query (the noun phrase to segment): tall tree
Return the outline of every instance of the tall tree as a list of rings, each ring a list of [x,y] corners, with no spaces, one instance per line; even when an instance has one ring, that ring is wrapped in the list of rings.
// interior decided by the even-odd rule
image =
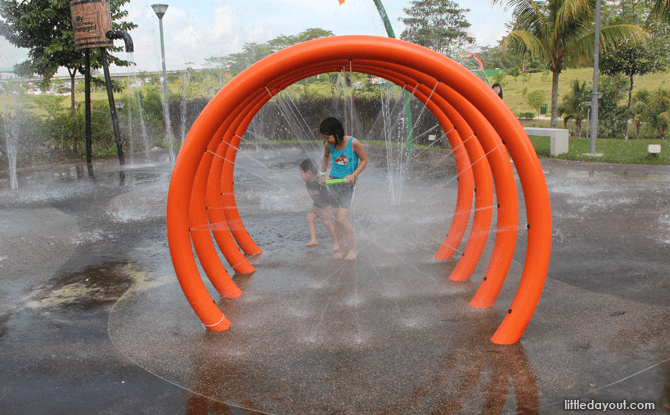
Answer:
[[[544,70],[545,66],[543,62],[536,58],[531,58],[519,54],[515,54],[508,51],[504,52],[499,45],[495,46],[481,46],[477,54],[483,63],[485,69],[489,69],[504,68],[509,69],[517,67],[521,72],[530,71],[536,71]]]
[[[601,16],[603,22],[616,23],[625,22],[640,25],[645,22],[653,5],[649,0],[609,0],[602,5]]]
[[[262,44],[254,43],[248,43],[244,44],[242,52],[236,53],[221,57],[211,57],[206,59],[208,65],[213,67],[226,68],[234,75],[239,73],[259,60],[277,51],[299,43],[324,37],[333,36],[333,32],[316,28],[310,28],[296,35],[281,35],[274,39]]]
[[[71,78],[71,105],[73,113],[75,108],[75,74],[84,72],[85,56],[84,51],[75,49],[69,0],[0,0],[0,15],[5,20],[0,20],[0,34],[16,47],[29,49],[28,60],[18,65],[14,70],[26,75],[37,74],[42,77],[41,86],[45,90],[50,84],[52,78],[60,67],[66,67]],[[128,13],[120,8],[130,0],[110,0],[110,7],[113,29],[129,31],[138,26],[129,22],[121,21]],[[99,49],[91,50],[91,68],[100,68],[102,64]],[[108,60],[118,66],[129,66],[128,62],[110,55]],[[113,51],[120,51],[122,48],[107,48]]]
[[[634,77],[657,72],[666,69],[668,65],[667,57],[665,51],[661,49],[660,45],[652,39],[648,39],[650,40],[645,44],[629,40],[626,40],[614,50],[603,56],[600,62],[600,68],[603,73],[607,75],[615,75],[620,73],[625,75],[629,78],[628,98],[624,121],[626,127],[630,118],[630,114],[632,99],[632,92],[634,85]],[[624,139],[629,139],[628,128],[624,128]]]
[[[426,47],[447,56],[451,57],[462,52],[466,46],[474,44],[475,39],[467,34],[467,30],[471,25],[467,20],[465,15],[470,9],[461,9],[457,3],[449,0],[412,0],[410,8],[403,9],[408,17],[398,19],[405,24],[406,28],[401,35],[401,39]]]
[[[209,67],[216,71],[219,84],[219,86],[223,86],[224,78],[227,78],[228,74],[228,70],[230,66],[233,62],[233,60],[230,56],[226,56],[220,57],[213,56],[205,59],[205,63],[204,65]]]
[[[293,45],[307,41],[325,37],[334,36],[333,32],[317,28],[310,28],[296,35],[288,35],[290,36],[281,35],[276,38],[269,41],[266,43],[275,51],[277,51]]]
[[[558,104],[558,81],[560,73],[568,64],[583,65],[591,63],[594,55],[594,30],[595,0],[551,0],[536,3],[532,0],[492,0],[492,5],[501,5],[507,9],[513,9],[513,20],[512,29],[503,39],[501,48],[542,58],[552,74],[551,123],[552,128],[556,128]],[[644,32],[638,26],[630,24],[602,25],[600,32],[601,46],[604,53],[615,48],[623,39],[630,38],[644,42]]]

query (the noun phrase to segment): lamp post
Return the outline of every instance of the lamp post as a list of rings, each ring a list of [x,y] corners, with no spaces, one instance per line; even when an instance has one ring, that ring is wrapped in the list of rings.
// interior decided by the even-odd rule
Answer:
[[[596,146],[598,123],[599,102],[598,101],[601,95],[598,91],[598,82],[600,43],[600,29],[601,7],[601,0],[596,0],[595,29],[594,56],[593,85],[590,120],[590,138],[589,155],[594,156],[599,156],[600,154],[596,153]]]
[[[152,8],[159,19],[160,34],[162,61],[163,82],[164,96],[164,114],[166,130],[169,147],[169,158],[171,162],[174,161],[174,155],[172,141],[172,137],[170,125],[169,102],[168,93],[166,68],[164,43],[163,26],[162,19],[168,7],[166,4],[153,4]]]

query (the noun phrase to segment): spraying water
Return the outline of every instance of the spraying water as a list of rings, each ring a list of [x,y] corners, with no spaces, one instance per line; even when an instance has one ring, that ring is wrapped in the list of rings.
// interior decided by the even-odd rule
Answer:
[[[130,94],[127,97],[127,103],[128,107],[127,111],[128,115],[128,131],[129,147],[128,152],[131,153],[133,152],[133,140],[132,117],[132,100]],[[127,52],[127,61],[129,62],[128,71],[129,75],[131,75],[131,80],[135,81],[132,76],[132,67],[134,64],[134,58],[132,52]]]
[[[171,126],[170,116],[169,109],[169,98],[166,96],[160,96],[163,104],[163,110],[165,122],[166,138],[168,142],[169,154],[169,159],[172,163],[175,159],[173,141]],[[164,86],[165,94],[167,94],[167,80],[165,76],[163,80]]]
[[[354,109],[353,91],[352,86],[347,84],[352,84],[351,73],[349,75],[349,82],[347,82],[347,75],[345,70],[343,69],[338,75],[337,85],[339,86],[339,90],[334,95],[333,99],[339,101],[339,97],[342,97],[343,108],[341,108],[342,119],[345,131],[355,137],[356,133],[354,126]]]
[[[149,140],[144,120],[142,98],[141,99],[140,89],[138,83],[136,80],[137,76],[134,76],[135,93],[136,95],[139,113],[140,125],[143,142],[143,145],[145,154],[145,158],[148,162],[149,158]]]
[[[408,159],[405,155],[405,146],[404,135],[406,130],[405,125],[405,118],[403,108],[400,104],[402,95],[400,89],[396,87],[387,86],[380,84],[382,110],[383,130],[387,162],[387,180],[388,192],[392,206],[397,207],[401,205],[401,201],[402,185]]]
[[[188,89],[190,75],[189,75],[188,71],[184,73],[184,83],[182,88],[181,101],[181,146],[183,147],[184,142],[186,134],[186,118],[187,112],[186,97]]]
[[[139,89],[144,85],[144,80],[138,78],[137,71],[132,73],[132,81],[131,86],[134,90],[138,108],[140,128],[142,137],[142,143],[145,154],[145,160],[149,160],[150,143],[144,119],[142,97]],[[132,66],[134,66],[133,53],[128,53],[128,59]],[[132,148],[132,125],[128,128],[130,129],[129,133],[131,138],[131,150]],[[132,112],[129,108],[129,118]],[[129,103],[132,101],[129,96]],[[131,122],[129,119],[129,126]]]
[[[129,147],[128,152],[132,153],[133,151],[133,139],[132,118],[132,100],[130,96],[128,96],[127,99],[127,103],[128,107],[127,111],[128,115],[128,127]]]
[[[17,164],[18,142],[19,121],[17,116],[7,115],[5,118],[4,129],[4,133],[6,141],[6,147],[8,156],[8,160],[10,176],[10,184],[12,190],[17,190],[18,186],[17,171],[16,172]]]
[[[146,126],[144,120],[142,100],[139,91],[137,89],[138,103],[140,118],[140,122],[144,148],[145,152],[145,158],[149,161],[149,155],[150,147],[149,138],[146,130]]]

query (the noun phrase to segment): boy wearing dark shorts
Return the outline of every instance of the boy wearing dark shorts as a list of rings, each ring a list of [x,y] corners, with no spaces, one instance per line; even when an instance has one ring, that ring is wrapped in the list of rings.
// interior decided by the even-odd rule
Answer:
[[[305,181],[307,189],[314,203],[310,210],[306,219],[311,239],[305,246],[312,247],[318,245],[317,235],[315,222],[317,218],[321,218],[324,225],[332,237],[335,244],[333,251],[337,251],[339,248],[332,220],[331,202],[328,190],[326,186],[320,183],[318,171],[314,163],[311,159],[306,159],[300,165],[301,178]]]

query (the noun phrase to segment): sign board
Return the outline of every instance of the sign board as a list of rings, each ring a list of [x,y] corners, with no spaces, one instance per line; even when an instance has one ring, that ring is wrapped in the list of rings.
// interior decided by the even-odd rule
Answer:
[[[106,38],[106,32],[112,30],[110,9],[108,1],[94,0],[75,0],[70,2],[71,15],[74,32],[75,49],[81,49],[101,47],[110,47],[114,45],[113,40]]]
[[[649,144],[648,147],[648,153],[653,154],[657,154],[661,153],[661,145],[655,144]]]

